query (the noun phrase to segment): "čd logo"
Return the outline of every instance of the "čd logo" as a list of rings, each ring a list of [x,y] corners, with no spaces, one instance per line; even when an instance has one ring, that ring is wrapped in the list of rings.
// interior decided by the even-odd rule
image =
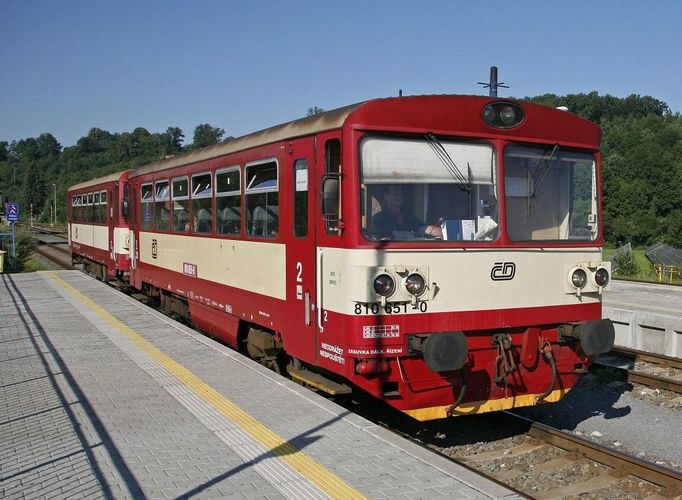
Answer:
[[[516,265],[512,262],[497,262],[493,267],[490,274],[492,280],[497,281],[504,281],[511,280],[514,278],[516,270]]]

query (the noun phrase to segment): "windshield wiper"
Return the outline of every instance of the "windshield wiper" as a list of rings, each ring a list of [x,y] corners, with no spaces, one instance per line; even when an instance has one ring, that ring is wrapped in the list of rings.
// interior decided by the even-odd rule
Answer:
[[[531,210],[531,199],[535,197],[539,193],[541,188],[545,181],[556,158],[556,155],[560,148],[558,144],[555,144],[548,156],[546,151],[541,162],[532,178],[529,178],[529,182],[527,200],[527,217],[530,218]]]
[[[467,176],[464,175],[449,154],[442,144],[435,136],[433,133],[429,132],[425,136],[426,141],[441,161],[455,181],[456,181],[459,188],[463,191],[471,192],[472,186],[472,175],[470,166],[467,162]]]
[[[543,164],[539,166],[533,178],[533,187],[532,191],[531,196],[535,196],[539,192],[542,185],[547,177],[551,167],[553,163],[556,158],[556,154],[559,149],[559,145],[555,144],[549,155],[550,156],[543,160]]]

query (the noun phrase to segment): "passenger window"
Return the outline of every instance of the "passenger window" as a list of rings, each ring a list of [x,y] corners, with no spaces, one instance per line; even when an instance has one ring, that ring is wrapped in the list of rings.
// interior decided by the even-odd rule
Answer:
[[[168,181],[159,181],[155,183],[155,225],[157,230],[162,231],[168,231],[170,227],[170,190]]]
[[[153,196],[152,183],[148,184],[141,185],[141,213],[142,217],[141,224],[141,229],[148,230],[152,228],[153,204]]]
[[[100,194],[100,199],[98,208],[99,218],[99,222],[102,223],[107,223],[106,210],[106,191],[101,191]]]
[[[279,209],[278,200],[278,170],[276,161],[270,161],[266,163],[246,165],[246,186],[245,190],[246,206],[246,223],[248,235],[257,237],[274,238],[278,235],[278,213]]]
[[[100,204],[100,193],[94,193],[93,204],[94,202],[94,222],[97,223],[101,223]]]
[[[86,220],[89,224],[94,222],[94,217],[93,213],[94,209],[93,200],[93,193],[88,193],[87,198],[86,216]]]
[[[187,232],[189,229],[189,202],[188,179],[186,178],[181,178],[173,179],[172,184],[173,225],[174,230],[178,232]]]
[[[192,176],[192,196],[193,232],[200,233],[208,233],[212,232],[212,196],[211,173],[203,173]]]
[[[241,227],[241,194],[240,171],[238,166],[220,170],[216,174],[216,207],[217,231],[220,234],[233,235],[239,235]]]
[[[303,238],[307,236],[308,232],[308,164],[307,159],[299,159],[295,161],[294,170],[294,233],[296,237]]]
[[[100,196],[101,212],[101,216],[102,216],[101,220],[104,224],[108,222],[107,211],[107,192],[105,191],[101,191]]]

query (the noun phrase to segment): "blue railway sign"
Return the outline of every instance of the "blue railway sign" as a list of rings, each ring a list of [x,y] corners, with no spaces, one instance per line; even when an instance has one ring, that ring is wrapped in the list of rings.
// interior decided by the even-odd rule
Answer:
[[[20,214],[19,203],[8,203],[5,210],[6,216],[8,222],[18,222]]]

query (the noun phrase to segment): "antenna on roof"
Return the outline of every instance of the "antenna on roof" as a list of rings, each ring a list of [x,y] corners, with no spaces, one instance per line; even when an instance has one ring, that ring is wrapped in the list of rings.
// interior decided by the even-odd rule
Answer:
[[[478,84],[490,89],[489,94],[490,97],[497,97],[497,89],[501,87],[502,88],[510,88],[506,85],[504,85],[504,82],[498,83],[498,69],[495,65],[490,68],[490,79],[489,83],[481,82],[477,82]]]

